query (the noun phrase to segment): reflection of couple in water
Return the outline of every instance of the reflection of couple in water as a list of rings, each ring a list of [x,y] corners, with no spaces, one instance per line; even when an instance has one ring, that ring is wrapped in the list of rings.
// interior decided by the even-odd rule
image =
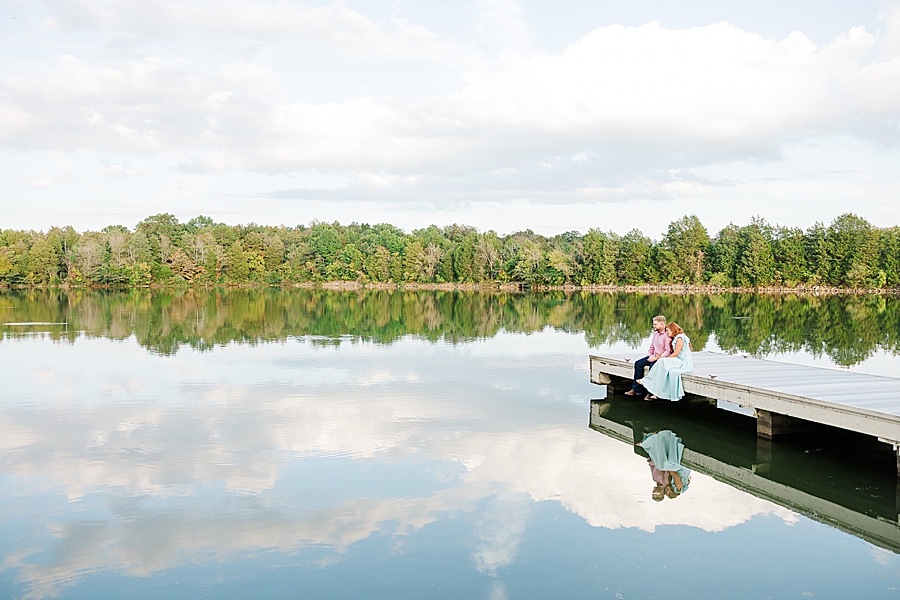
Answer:
[[[661,315],[653,318],[653,331],[650,347],[646,356],[635,361],[632,389],[624,393],[628,395],[645,395],[644,400],[655,400],[659,398],[677,401],[685,395],[681,377],[682,373],[690,373],[693,367],[691,341],[680,326],[674,322],[667,323],[665,317]],[[645,368],[649,368],[649,373],[645,374]]]
[[[644,450],[649,457],[648,462],[653,480],[656,484],[652,492],[653,501],[661,501],[666,497],[673,499],[687,491],[691,476],[691,470],[681,465],[682,454],[684,449],[682,441],[670,430],[665,430],[654,433],[648,433],[643,436],[643,440],[637,445]]]

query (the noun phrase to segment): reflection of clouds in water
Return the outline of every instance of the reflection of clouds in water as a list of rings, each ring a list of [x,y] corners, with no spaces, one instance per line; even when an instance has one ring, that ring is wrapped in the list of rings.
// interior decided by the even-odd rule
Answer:
[[[510,491],[527,494],[535,501],[555,500],[568,510],[582,517],[592,526],[609,528],[634,527],[651,532],[658,526],[678,524],[697,527],[710,532],[720,531],[747,521],[755,515],[773,514],[790,523],[798,517],[788,510],[699,474],[693,474],[692,494],[680,497],[675,501],[657,504],[651,501],[652,480],[645,459],[635,454],[630,446],[584,428],[536,427],[515,436],[492,437],[487,435],[473,435],[458,444],[464,456],[482,454],[485,458],[463,476],[468,481],[501,486]]]
[[[61,587],[72,584],[82,575],[103,570],[117,570],[132,576],[148,576],[155,572],[189,563],[199,563],[214,557],[220,561],[242,557],[247,551],[273,549],[288,554],[307,548],[320,548],[343,554],[354,543],[378,533],[405,535],[437,520],[450,511],[471,511],[475,500],[484,492],[471,490],[453,490],[421,498],[355,499],[323,510],[302,510],[293,503],[278,505],[268,498],[246,498],[237,503],[226,501],[214,506],[189,505],[163,511],[128,501],[115,503],[113,517],[47,525],[55,542],[20,549],[4,557],[3,569],[16,568],[20,570],[18,580],[29,583],[29,598],[58,594]],[[316,562],[325,565],[343,560],[333,553]]]
[[[92,493],[141,494],[163,499],[165,511],[149,512],[133,523],[123,512],[98,529],[84,530],[79,522],[59,528],[54,535],[65,541],[90,534],[89,540],[63,546],[82,548],[49,564],[32,564],[23,571],[24,580],[55,581],[103,561],[107,567],[141,575],[215,552],[221,559],[240,551],[271,547],[286,552],[306,545],[303,539],[341,550],[379,530],[385,520],[395,521],[399,532],[417,529],[453,507],[473,511],[472,501],[495,494],[480,521],[473,559],[480,570],[491,572],[513,561],[527,522],[528,499],[557,501],[595,526],[653,528],[677,522],[716,532],[765,512],[791,519],[787,511],[723,485],[697,477],[695,494],[663,507],[649,503],[651,483],[645,462],[626,445],[578,426],[536,427],[523,422],[506,424],[513,429],[496,432],[473,431],[460,425],[478,414],[473,407],[433,398],[428,402],[403,397],[388,387],[357,401],[339,395],[306,397],[271,390],[259,401],[258,390],[235,390],[223,395],[219,389],[207,390],[217,398],[215,411],[201,401],[193,410],[137,404],[94,411],[75,406],[49,420],[44,412],[7,413],[0,425],[5,440],[9,429],[17,432],[21,445],[5,453],[1,469],[7,473],[42,474],[64,486],[70,499]],[[427,498],[407,498],[371,508],[365,498],[345,500],[346,513],[281,511],[257,503],[240,518],[224,515],[207,521],[200,509],[173,520],[171,510],[190,500],[196,483],[220,480],[226,488],[276,504],[288,502],[274,487],[296,456],[371,458],[386,454],[427,453],[428,457],[465,465],[466,472],[454,487]],[[498,423],[501,416],[484,407],[481,417]],[[23,565],[36,547],[6,566]],[[139,522],[153,535],[137,534]]]
[[[508,600],[509,597],[504,582],[496,581],[492,584],[489,600]]]
[[[660,525],[683,524],[717,532],[760,514],[774,514],[786,520],[795,518],[790,512],[696,474],[691,496],[657,506],[649,500],[652,486],[646,464],[629,446],[587,429],[587,404],[581,421],[570,423],[572,407],[538,399],[539,388],[550,380],[568,395],[585,374],[572,369],[571,356],[549,354],[527,362],[471,355],[471,346],[462,348],[416,341],[399,343],[376,353],[362,345],[325,353],[299,345],[233,348],[208,354],[183,353],[187,363],[125,353],[118,347],[94,343],[92,359],[104,365],[105,372],[140,371],[161,401],[131,402],[4,403],[0,408],[0,473],[23,478],[19,492],[38,496],[59,485],[70,499],[123,504],[108,519],[82,520],[68,506],[37,516],[35,540],[54,538],[50,559],[33,560],[46,549],[37,542],[5,558],[4,568],[15,568],[43,594],[85,572],[112,569],[141,576],[191,561],[222,560],[250,551],[273,549],[286,553],[315,544],[340,551],[378,531],[401,535],[425,526],[453,510],[472,511],[489,497],[479,518],[472,558],[478,570],[492,574],[514,561],[528,521],[531,501],[554,500],[595,527],[636,527],[649,531]],[[436,492],[411,492],[394,483],[386,494],[400,498],[373,500],[365,487],[336,491],[310,483],[336,509],[301,509],[296,494],[277,485],[293,465],[308,457],[399,460],[407,457],[464,467],[462,476],[441,478],[452,486]],[[235,368],[237,355],[246,363],[290,361],[291,369],[251,368],[259,377],[253,385],[234,383],[250,374],[216,376]],[[95,374],[77,380],[79,399],[101,398],[105,378]],[[198,497],[200,488],[219,482],[219,495]],[[496,381],[520,382],[514,393],[493,387]],[[126,507],[129,496],[144,498],[141,508]],[[506,589],[497,581],[490,594],[503,599]],[[78,367],[61,360],[59,368],[73,373]],[[367,360],[354,362],[357,349]]]
[[[461,348],[461,352],[468,355],[486,358],[494,362],[501,360],[533,358],[537,360],[552,354],[563,355],[568,363],[576,363],[589,365],[585,354],[586,345],[582,337],[555,330],[548,325],[539,331],[528,334],[500,334],[477,344],[468,345]],[[523,342],[523,338],[528,339],[536,343]]]
[[[869,545],[869,551],[871,556],[876,563],[885,566],[889,565],[891,563],[891,559],[895,556],[892,552],[874,545]]]
[[[51,370],[45,369],[37,369],[31,371],[29,375],[34,379],[43,382],[52,382],[55,378],[55,372]]]
[[[380,384],[397,382],[418,383],[420,379],[418,375],[412,372],[403,374],[395,371],[385,370],[374,370],[355,376],[352,382],[353,385],[362,386],[371,386]]]
[[[6,453],[0,470],[16,475],[46,475],[65,487],[69,499],[112,487],[131,493],[170,497],[193,493],[191,486],[200,481],[221,481],[228,490],[254,495],[273,488],[291,462],[303,457],[336,457],[371,458],[383,455],[398,457],[424,452],[428,459],[454,462],[465,466],[464,483],[489,490],[506,489],[539,500],[555,500],[596,527],[637,527],[651,532],[658,525],[686,524],[717,532],[760,514],[773,512],[785,519],[792,519],[791,512],[696,474],[691,487],[698,492],[658,506],[649,502],[652,483],[645,461],[633,453],[631,447],[580,426],[539,426],[530,419],[508,415],[509,405],[476,406],[482,401],[464,395],[429,396],[426,401],[403,393],[403,385],[395,383],[357,397],[325,389],[317,396],[296,395],[290,388],[250,389],[193,388],[197,395],[191,407],[133,404],[92,409],[77,406],[55,411],[52,418],[42,411],[6,411],[0,420],[0,434]],[[472,420],[483,421],[501,430],[483,431],[472,428]]]
[[[475,534],[478,541],[472,555],[477,569],[481,572],[487,572],[495,576],[497,569],[513,563],[526,528],[531,506],[530,500],[524,495],[501,491],[489,501],[487,508],[481,514],[475,528]]]

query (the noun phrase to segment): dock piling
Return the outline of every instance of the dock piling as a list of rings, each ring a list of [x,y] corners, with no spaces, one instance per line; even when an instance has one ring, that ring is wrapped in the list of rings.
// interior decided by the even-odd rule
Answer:
[[[758,437],[769,440],[800,434],[814,432],[822,429],[822,425],[817,423],[780,414],[765,410],[756,409],[757,425],[757,433]]]

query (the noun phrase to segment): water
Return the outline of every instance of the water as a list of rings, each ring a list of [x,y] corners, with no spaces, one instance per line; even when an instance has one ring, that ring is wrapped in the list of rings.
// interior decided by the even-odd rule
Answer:
[[[643,347],[653,314],[663,313],[681,323],[699,346],[887,375],[897,374],[900,300],[868,297],[782,298],[749,296],[527,295],[279,290],[154,292],[0,292],[1,322],[45,324],[2,327],[0,419],[0,597],[333,598],[886,598],[900,596],[896,494],[892,457],[876,444],[848,436],[760,448],[744,417],[693,405],[596,401],[603,389],[589,383],[587,353]],[[663,428],[673,429],[708,470],[695,469],[688,492],[656,503],[647,460],[636,452],[629,436]]]

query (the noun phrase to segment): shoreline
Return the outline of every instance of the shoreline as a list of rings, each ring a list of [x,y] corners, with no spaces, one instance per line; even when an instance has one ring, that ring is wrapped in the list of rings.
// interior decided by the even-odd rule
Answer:
[[[676,284],[616,285],[541,285],[533,286],[522,282],[460,283],[410,283],[342,281],[327,281],[278,284],[252,283],[234,284],[165,284],[131,285],[93,284],[88,285],[58,284],[26,285],[22,284],[0,285],[0,290],[32,290],[45,289],[76,290],[149,289],[153,290],[172,289],[197,289],[201,288],[248,289],[278,288],[285,289],[320,289],[336,291],[360,291],[364,290],[403,291],[488,292],[524,293],[530,292],[599,293],[616,293],[673,294],[677,295],[747,293],[773,295],[854,295],[891,296],[900,295],[900,288],[847,288],[820,286],[800,286],[790,287],[770,286],[755,288]]]

